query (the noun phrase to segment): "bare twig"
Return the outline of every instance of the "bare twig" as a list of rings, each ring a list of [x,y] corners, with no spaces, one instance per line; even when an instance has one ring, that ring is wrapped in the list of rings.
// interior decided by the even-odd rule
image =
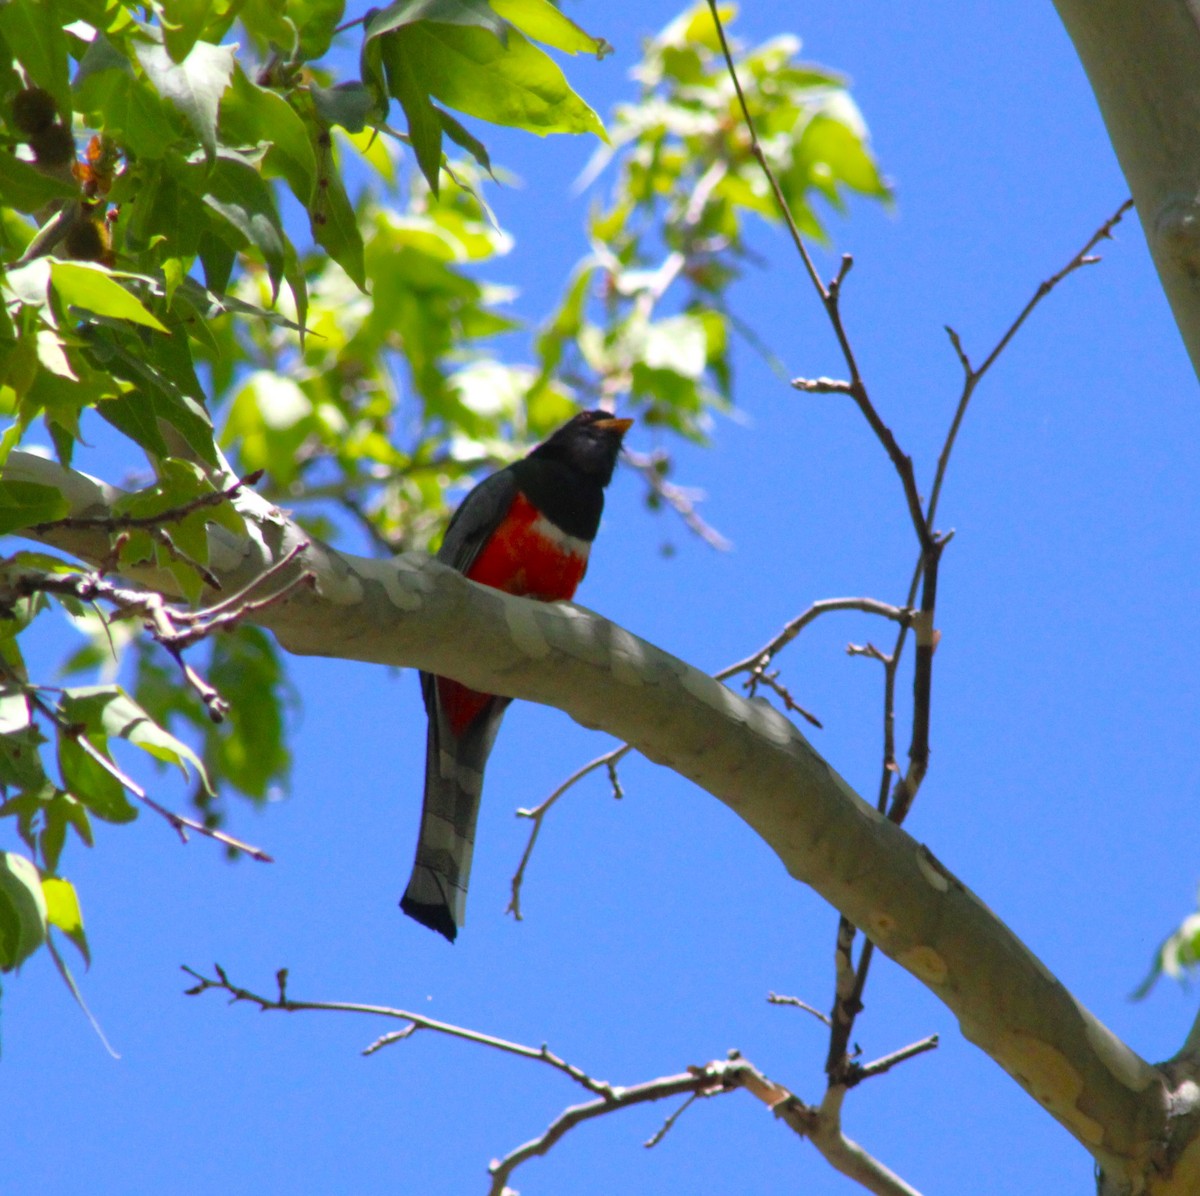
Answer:
[[[805,393],[828,394],[853,394],[853,384],[847,381],[825,377],[820,377],[815,379],[796,378],[791,380],[790,384],[793,388]]]
[[[562,1073],[594,1095],[596,1099],[565,1109],[542,1134],[490,1164],[490,1196],[502,1196],[515,1169],[530,1158],[545,1154],[571,1129],[585,1122],[633,1106],[682,1096],[689,1098],[645,1145],[656,1145],[693,1100],[742,1089],[763,1103],[798,1135],[810,1138],[816,1147],[842,1171],[850,1163],[867,1178],[858,1181],[880,1196],[916,1196],[915,1191],[840,1133],[840,1105],[827,1100],[815,1110],[742,1058],[739,1052],[730,1050],[727,1059],[689,1068],[684,1072],[625,1087],[615,1086],[596,1079],[550,1052],[545,1045],[535,1048],[400,1009],[356,1003],[293,1000],[287,993],[288,969],[276,972],[277,996],[264,996],[233,983],[219,963],[214,965],[212,978],[186,965],[181,969],[197,982],[185,992],[192,996],[215,990],[229,994],[231,1003],[248,1002],[263,1011],[297,1012],[314,1011],[363,1014],[406,1022],[405,1028],[379,1038],[363,1052],[369,1054],[422,1028],[545,1064]],[[916,1046],[905,1051],[916,1054]]]
[[[809,1138],[817,1148],[837,1169],[856,1178],[867,1190],[882,1196],[917,1196],[914,1190],[840,1132],[840,1106],[827,1100],[819,1110],[807,1105],[783,1086],[771,1080],[733,1050],[727,1060],[689,1068],[687,1072],[620,1089],[612,1101],[596,1100],[566,1109],[550,1125],[544,1133],[491,1164],[492,1183],[489,1196],[504,1196],[511,1173],[526,1160],[546,1153],[571,1129],[584,1122],[638,1104],[684,1095],[690,1098],[645,1145],[655,1145],[678,1117],[696,1099],[720,1095],[740,1088],[750,1093],[799,1136]]]
[[[81,727],[72,725],[62,712],[45,702],[34,688],[22,685],[10,676],[10,681],[24,691],[29,701],[65,735],[72,739],[91,760],[116,780],[141,803],[164,819],[179,835],[181,842],[187,844],[189,831],[217,841],[229,848],[261,862],[274,862],[273,858],[264,850],[167,808],[156,801],[112,760],[92,743]]]
[[[939,1035],[933,1034],[923,1039],[891,1053],[865,1065],[851,1064],[850,1074],[846,1080],[846,1087],[851,1087],[865,1080],[885,1073],[898,1064],[916,1056],[936,1049],[939,1044]]]
[[[778,680],[779,674],[778,669],[770,674],[760,670],[753,670],[742,686],[753,696],[758,685],[764,685],[779,697],[788,711],[800,714],[809,724],[818,729],[823,729],[823,725],[817,717],[797,703],[786,687]]]
[[[843,1086],[831,1086],[813,1116],[814,1127],[810,1135],[814,1144],[831,1166],[877,1196],[919,1196],[918,1192],[854,1142],[844,1136],[841,1128],[840,1113],[846,1090]]]
[[[518,817],[530,819],[533,823],[529,838],[511,882],[511,896],[506,912],[512,914],[517,921],[522,920],[520,898],[525,872],[533,852],[543,822],[548,812],[565,793],[586,776],[602,767],[607,769],[614,788],[614,795],[619,798],[623,796],[615,770],[616,764],[633,749],[626,743],[594,759],[577,770],[567,778],[540,804],[532,808],[521,808],[516,811]]]
[[[789,709],[799,713],[818,728],[822,725],[813,715],[799,705],[779,682],[776,675],[768,675],[765,671],[771,660],[809,624],[821,615],[837,611],[857,611],[880,616],[905,624],[914,612],[869,598],[836,598],[817,602],[790,622],[757,652],[715,673],[715,680],[724,681],[741,673],[750,673],[750,684],[763,683],[780,695]],[[569,776],[538,807],[517,809],[517,815],[534,821],[531,833],[511,883],[511,897],[506,911],[521,921],[520,895],[525,873],[545,817],[558,800],[580,780],[601,767],[608,769],[616,798],[623,794],[615,774],[615,766],[632,748],[622,745],[584,765]]]
[[[233,497],[242,489],[253,486],[261,479],[264,471],[260,469],[249,474],[223,489],[214,491],[152,515],[140,516],[113,514],[98,516],[72,516],[33,525],[28,530],[43,535],[58,530],[79,530],[100,529],[114,532],[138,529],[157,529],[164,525],[181,521],[190,515],[205,508],[219,506]]]
[[[726,552],[732,547],[731,542],[699,515],[695,504],[701,496],[697,491],[682,487],[666,479],[661,471],[662,455],[653,453],[640,453],[624,448],[622,456],[644,479],[653,493],[674,510],[694,534],[715,549]]]
[[[94,604],[100,599],[109,603],[124,617],[141,617],[146,630],[176,661],[189,685],[197,692],[214,722],[220,722],[228,709],[227,701],[182,658],[183,651],[200,641],[283,599],[298,586],[311,583],[312,574],[303,572],[260,600],[248,596],[287,569],[308,545],[304,541],[241,590],[215,604],[193,611],[168,604],[159,593],[124,587],[110,581],[98,572],[57,574],[17,566],[17,571],[0,586],[0,608],[14,597],[27,597],[37,593],[55,594]]]
[[[852,398],[886,452],[900,478],[911,520],[923,552],[931,547],[931,533],[924,514],[911,458],[902,451],[891,430],[883,421],[870,398],[840,311],[840,294],[853,262],[851,255],[843,255],[838,272],[828,285],[823,282],[790,210],[786,198],[761,146],[754,121],[736,69],[716,0],[707,0],[719,39],[727,70],[735,91],[751,144],[751,153],[763,172],[807,274],[822,303],[850,375],[848,385],[835,387],[836,392],[848,394]]]
[[[872,598],[828,598],[815,602],[803,612],[791,620],[770,640],[754,653],[726,667],[714,675],[717,680],[724,680],[743,672],[761,673],[781,650],[789,644],[814,620],[825,614],[842,611],[855,611],[879,616],[906,626],[911,622],[914,612],[906,607],[898,607]]]
[[[808,1012],[827,1026],[832,1025],[830,1017],[813,1006],[794,996],[782,995],[771,992],[767,996],[768,1003],[796,1007]]]
[[[1033,311],[1059,284],[1076,271],[1101,260],[1091,252],[1100,242],[1111,238],[1112,231],[1134,205],[1132,199],[1127,199],[1096,230],[1084,245],[1061,269],[1039,284],[1034,293],[988,354],[979,367],[972,367],[958,335],[951,327],[946,329],[964,373],[963,389],[940,454],[927,508],[927,520],[933,526],[946,473],[959,430],[976,387],[1011,342]]]
[[[287,995],[288,968],[279,969],[276,974],[278,992],[275,997],[264,996],[232,983],[222,966],[214,964],[214,979],[185,965],[180,968],[196,980],[197,984],[185,991],[190,997],[210,991],[223,991],[229,994],[231,1003],[246,1002],[256,1005],[260,1010],[285,1012],[316,1011],[360,1014],[399,1020],[409,1024],[404,1030],[387,1035],[370,1044],[362,1053],[371,1055],[383,1046],[410,1036],[417,1030],[428,1030],[543,1063],[567,1076],[576,1083],[607,1101],[614,1101],[622,1090],[595,1078],[551,1052],[546,1045],[532,1047],[397,1008],[358,1003],[296,1000]]]
[[[683,1114],[700,1096],[693,1091],[683,1102],[679,1107],[666,1118],[662,1126],[647,1140],[642,1144],[648,1149],[655,1147],[661,1142]]]

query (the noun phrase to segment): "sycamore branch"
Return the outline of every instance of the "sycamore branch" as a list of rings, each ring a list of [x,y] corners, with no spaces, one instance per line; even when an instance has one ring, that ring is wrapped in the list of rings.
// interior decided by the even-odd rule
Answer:
[[[1090,1016],[999,918],[925,848],[854,793],[788,719],[763,702],[747,700],[707,675],[579,606],[521,600],[475,584],[420,553],[381,562],[340,553],[310,538],[262,498],[247,492],[234,500],[255,526],[255,536],[239,541],[219,527],[210,528],[210,565],[229,594],[296,553],[275,584],[307,571],[314,580],[251,615],[294,653],[413,667],[454,678],[476,689],[554,705],[587,727],[603,729],[723,800],[769,844],[791,875],[815,889],[954,1012],[965,1034],[1002,1066],[1082,1143],[1110,1175],[1140,1175],[1168,1133],[1168,1108],[1177,1112],[1187,1096]],[[3,476],[53,486],[70,499],[71,515],[100,514],[118,497],[113,489],[33,455],[13,452]],[[108,537],[81,527],[44,534],[41,539],[97,563],[109,550]],[[173,576],[149,566],[131,579],[172,595]]]
[[[533,1047],[400,1009],[361,1003],[297,1000],[288,994],[288,969],[276,972],[277,996],[262,995],[233,983],[220,965],[215,965],[212,978],[187,966],[182,969],[197,982],[185,992],[193,997],[211,991],[229,993],[230,1003],[250,1003],[261,1011],[350,1013],[402,1021],[406,1025],[375,1040],[362,1052],[369,1055],[425,1029],[507,1054],[540,1062],[565,1075],[592,1094],[594,1099],[565,1109],[543,1133],[491,1164],[489,1196],[503,1196],[510,1191],[506,1183],[520,1164],[547,1153],[568,1131],[590,1120],[643,1104],[686,1095],[687,1099],[645,1145],[655,1147],[696,1098],[711,1097],[741,1089],[758,1099],[796,1134],[811,1141],[820,1153],[837,1169],[877,1196],[919,1196],[918,1192],[843,1134],[840,1122],[841,1099],[826,1097],[819,1106],[810,1106],[743,1059],[738,1051],[729,1051],[727,1059],[689,1068],[685,1072],[628,1086],[617,1086],[596,1078],[550,1051],[547,1045]],[[936,1046],[936,1039],[920,1042],[873,1064],[871,1074],[881,1074],[901,1062]]]

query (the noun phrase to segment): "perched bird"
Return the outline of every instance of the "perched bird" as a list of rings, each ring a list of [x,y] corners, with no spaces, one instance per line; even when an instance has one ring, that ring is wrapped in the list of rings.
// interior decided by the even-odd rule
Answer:
[[[524,458],[485,479],[468,494],[452,518],[437,559],[482,584],[513,594],[548,601],[571,599],[586,571],[590,546],[599,528],[606,487],[611,479],[624,434],[634,421],[593,409],[576,415]],[[420,673],[420,681],[428,718],[426,773],[421,826],[412,875],[400,905],[405,913],[454,942],[463,918],[485,765],[510,698],[476,692],[451,679]]]

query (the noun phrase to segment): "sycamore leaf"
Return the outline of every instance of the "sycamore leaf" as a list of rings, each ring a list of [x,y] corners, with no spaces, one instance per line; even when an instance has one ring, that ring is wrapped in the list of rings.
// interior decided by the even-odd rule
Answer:
[[[231,85],[221,101],[220,118],[222,136],[228,143],[248,145],[267,141],[270,145],[263,163],[265,173],[283,176],[298,200],[306,206],[310,203],[316,179],[316,161],[310,138],[302,120],[289,103],[277,93],[253,83],[239,67],[234,73]]]
[[[368,41],[400,28],[420,22],[434,22],[451,25],[475,26],[489,31],[502,40],[507,36],[508,27],[487,0],[394,0],[391,4],[372,12],[365,25],[366,39]]]
[[[46,906],[48,922],[63,932],[78,949],[86,964],[90,966],[90,952],[83,924],[83,920],[76,890],[70,882],[60,877],[45,877],[41,883]]]
[[[478,164],[494,178],[490,157],[485,144],[474,136],[470,131],[448,112],[434,106],[435,111],[447,136],[457,145],[471,154]]]
[[[21,160],[6,152],[0,155],[0,198],[5,204],[23,212],[34,212],[54,200],[78,196],[79,188],[68,181],[46,175],[29,163]]]
[[[559,132],[580,133],[591,132],[604,139],[604,128],[595,112],[571,89],[558,65],[513,28],[504,42],[490,32],[477,27],[422,22],[396,30],[383,41],[382,51],[385,64],[405,58],[420,86],[448,106],[489,122],[522,128],[541,135]]]
[[[519,29],[530,38],[564,52],[574,54],[581,52],[592,53],[601,59],[614,50],[606,40],[592,36],[568,18],[549,0],[491,0],[491,7],[503,18]]]
[[[174,62],[165,46],[141,43],[135,47],[138,60],[160,94],[176,106],[189,122],[204,147],[207,158],[211,161],[216,156],[218,115],[220,100],[230,83],[234,68],[234,46],[216,46],[206,42],[197,42],[182,62]]]
[[[386,63],[390,91],[399,99],[408,123],[408,134],[420,168],[434,195],[438,196],[442,153],[442,140],[443,126],[438,111],[431,102],[427,91],[418,81],[407,59],[402,55],[393,55]]]
[[[121,285],[110,271],[96,263],[73,262],[52,260],[50,266],[51,283],[64,303],[87,310],[98,316],[127,320],[166,333],[167,329],[138,299]]]
[[[184,62],[201,35],[214,7],[214,0],[161,0],[160,12],[165,44],[172,60],[177,63]]]
[[[42,87],[54,97],[60,116],[69,118],[71,107],[68,65],[70,61],[68,37],[63,27],[65,21],[53,0],[11,0],[0,6],[0,31],[25,70],[30,85]]]
[[[186,779],[189,775],[188,764],[194,766],[206,793],[213,792],[203,764],[191,748],[153,721],[152,717],[117,686],[95,686],[74,688],[63,692],[63,711],[71,721],[84,723],[90,732],[100,733],[105,739],[120,738],[127,740],[158,759],[177,766]]]
[[[29,859],[15,852],[0,852],[0,971],[9,971],[17,967],[46,941],[47,910],[40,877],[36,867]]]
[[[20,528],[64,518],[69,512],[69,504],[61,492],[54,488],[30,482],[11,480],[0,480],[0,534],[6,534]]]

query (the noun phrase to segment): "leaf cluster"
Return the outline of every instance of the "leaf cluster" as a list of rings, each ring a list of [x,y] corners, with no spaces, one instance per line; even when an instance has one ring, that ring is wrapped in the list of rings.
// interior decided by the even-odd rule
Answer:
[[[0,970],[17,966],[59,929],[87,954],[77,897],[58,869],[69,832],[90,846],[93,820],[126,823],[148,799],[112,752],[121,739],[185,773],[203,828],[221,824],[221,793],[262,800],[288,783],[288,713],[296,702],[274,644],[226,611],[207,637],[164,638],[146,606],[106,582],[132,565],[157,568],[165,592],[199,606],[224,600],[209,569],[209,528],[250,535],[237,478],[262,471],[264,492],[316,535],[361,541],[382,552],[435,547],[454,495],[477,475],[519,456],[582,405],[619,404],[666,437],[706,438],[713,413],[733,404],[731,285],[748,261],[746,219],[773,216],[716,53],[711,19],[697,7],[648,43],[637,76],[642,94],[605,128],[550,54],[605,56],[611,48],[544,0],[398,0],[343,28],[344,4],[333,0],[13,0],[0,7],[0,462],[35,438],[67,465],[103,441],[134,478],[104,527],[110,555],[93,575],[49,554],[16,553],[0,561],[0,814],[20,847],[0,857]],[[601,138],[592,177],[606,170],[607,196],[587,217],[588,252],[532,339],[512,313],[514,292],[493,278],[512,243],[483,199],[482,185],[501,173],[472,122]],[[798,221],[820,233],[813,197],[841,206],[846,191],[887,198],[843,79],[797,60],[795,40],[780,39],[739,54],[765,142]],[[0,532],[45,538],[74,518],[58,490],[0,474]],[[73,640],[54,685],[29,674],[20,643],[40,615],[67,619]],[[669,447],[660,446],[642,469],[651,506],[671,502]]]

